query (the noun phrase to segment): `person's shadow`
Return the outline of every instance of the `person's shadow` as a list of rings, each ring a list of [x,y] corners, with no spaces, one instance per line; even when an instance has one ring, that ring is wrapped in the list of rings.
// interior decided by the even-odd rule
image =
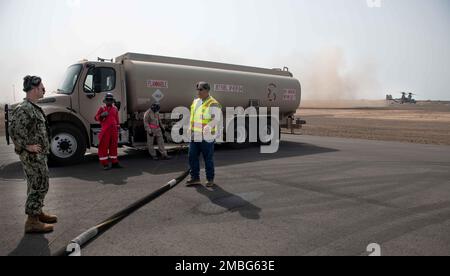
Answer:
[[[51,256],[51,252],[49,246],[49,242],[45,236],[40,234],[26,234],[22,239],[18,245],[16,249],[9,253],[8,256]]]
[[[121,170],[103,171],[98,162],[98,155],[95,150],[86,155],[81,163],[68,167],[50,167],[50,178],[73,178],[103,185],[127,185],[132,178],[148,174],[157,176],[182,172],[186,170],[188,162],[188,149],[179,147],[172,150],[171,153],[173,159],[169,161],[163,161],[157,162],[150,160],[147,151],[130,148],[125,148],[121,151],[124,155],[119,156],[120,161],[125,168]],[[279,159],[328,153],[338,151],[335,149],[322,147],[298,142],[282,141],[279,152],[272,154],[261,154],[259,146],[253,145],[237,150],[235,149],[229,149],[229,145],[218,145],[215,151],[216,167],[218,168],[231,165],[242,164],[263,161],[275,161]],[[0,165],[0,186],[10,180],[14,180],[25,181],[23,173],[22,165],[18,160],[12,161]]]
[[[224,212],[238,212],[243,217],[249,219],[256,220],[260,219],[260,213],[262,209],[256,206],[250,202],[241,197],[242,196],[235,195],[224,190],[224,189],[217,185],[210,189],[208,189],[202,185],[199,185],[195,187],[197,192],[207,197],[211,202],[211,203],[224,209]]]

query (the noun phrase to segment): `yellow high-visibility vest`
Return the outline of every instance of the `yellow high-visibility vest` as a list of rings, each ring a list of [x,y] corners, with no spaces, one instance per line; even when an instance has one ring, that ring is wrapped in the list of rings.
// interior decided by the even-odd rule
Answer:
[[[211,110],[210,109],[211,105],[214,105],[220,107],[220,103],[211,96],[204,100],[203,104],[200,104],[201,99],[195,99],[191,107],[191,121],[190,119],[191,131],[193,133],[203,133],[204,128],[210,123],[212,122]],[[217,131],[217,126],[211,130],[211,135],[215,135]]]

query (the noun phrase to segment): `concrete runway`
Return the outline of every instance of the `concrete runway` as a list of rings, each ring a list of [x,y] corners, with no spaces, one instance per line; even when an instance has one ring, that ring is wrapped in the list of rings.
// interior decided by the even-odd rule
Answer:
[[[82,250],[82,255],[188,255],[201,256],[218,255],[222,256],[249,255],[368,255],[366,248],[371,243],[381,244],[381,255],[450,255],[450,147],[345,139],[285,135],[279,153],[271,155],[261,155],[257,146],[234,151],[220,146],[216,153],[217,179],[218,187],[214,189],[190,188],[181,185],[122,221]],[[63,168],[51,168],[50,190],[46,202],[46,209],[58,215],[60,220],[54,232],[48,235],[23,235],[26,186],[18,158],[0,136],[0,218],[1,222],[0,255],[49,255],[64,246],[74,237],[142,197],[152,192],[187,168],[187,152],[177,155],[173,161],[158,162],[150,161],[145,152],[132,150],[121,151],[121,159],[125,169],[105,172],[100,169],[95,154],[86,156],[84,164]]]

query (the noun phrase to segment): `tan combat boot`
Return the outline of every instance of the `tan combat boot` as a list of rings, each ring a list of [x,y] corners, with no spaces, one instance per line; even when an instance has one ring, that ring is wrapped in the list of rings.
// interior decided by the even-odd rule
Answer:
[[[53,215],[47,214],[44,212],[42,212],[39,216],[39,221],[45,223],[50,224],[54,224],[58,222],[58,218],[57,217]]]
[[[214,181],[208,181],[206,185],[206,187],[211,188],[215,187],[215,185],[216,185]]]
[[[52,225],[46,224],[39,221],[39,216],[28,216],[28,218],[25,225],[25,233],[29,234],[36,233],[47,233],[52,232],[54,228],[53,227]]]

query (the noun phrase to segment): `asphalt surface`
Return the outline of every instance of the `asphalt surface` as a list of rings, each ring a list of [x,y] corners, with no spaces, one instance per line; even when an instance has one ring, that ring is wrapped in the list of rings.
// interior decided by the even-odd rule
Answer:
[[[260,154],[257,146],[233,151],[222,146],[216,151],[217,181],[219,186],[214,189],[185,187],[181,185],[130,216],[82,249],[82,255],[190,255],[201,256],[218,255],[222,256],[249,255],[367,255],[367,246],[372,243],[380,243],[382,255],[450,255],[450,147],[332,138],[285,135],[279,153],[268,155]],[[100,169],[95,154],[86,155],[86,161],[79,165],[62,168],[51,168],[50,190],[46,202],[46,210],[58,215],[60,220],[54,233],[46,235],[23,235],[26,185],[18,158],[0,136],[0,218],[1,222],[0,255],[49,255],[64,246],[74,237],[130,204],[155,190],[184,171],[187,166],[187,155],[185,151],[176,155],[174,161],[152,162],[143,151],[121,150],[121,159],[125,169],[105,172]]]

